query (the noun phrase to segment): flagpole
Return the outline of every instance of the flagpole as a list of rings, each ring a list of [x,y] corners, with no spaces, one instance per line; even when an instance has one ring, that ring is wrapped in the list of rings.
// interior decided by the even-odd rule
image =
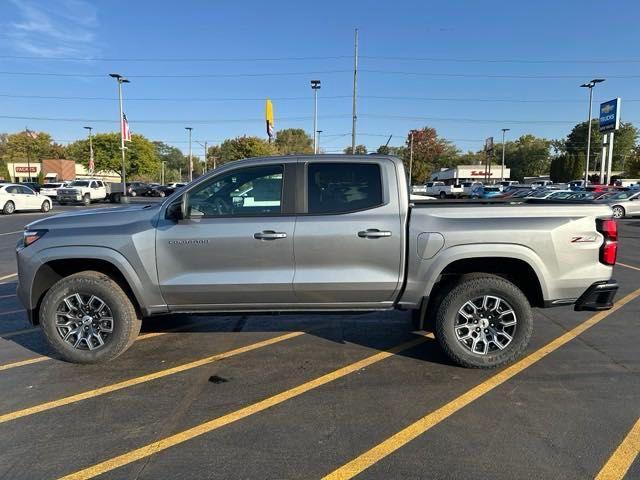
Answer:
[[[122,172],[121,176],[123,193],[122,194],[125,198],[127,197],[126,182],[125,154],[124,135],[124,123],[123,108],[122,87],[122,83],[130,83],[129,80],[118,74],[110,74],[110,76],[116,79],[118,83],[119,112],[120,116],[119,126],[120,126],[121,147],[122,165]],[[127,201],[125,199],[125,204]]]

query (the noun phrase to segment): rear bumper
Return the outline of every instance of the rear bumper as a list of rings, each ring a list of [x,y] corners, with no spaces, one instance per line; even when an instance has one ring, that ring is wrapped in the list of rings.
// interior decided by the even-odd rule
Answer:
[[[616,281],[612,279],[611,280],[598,282],[591,285],[576,301],[574,309],[577,311],[598,311],[611,309],[613,306],[613,300],[619,287]]]

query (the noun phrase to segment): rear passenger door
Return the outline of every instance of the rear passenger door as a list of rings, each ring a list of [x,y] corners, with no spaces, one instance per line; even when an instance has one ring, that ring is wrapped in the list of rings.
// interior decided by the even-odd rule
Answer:
[[[394,162],[385,159],[367,162],[346,162],[342,160],[314,161],[303,163],[303,198],[302,212],[297,218],[294,245],[295,264],[294,289],[297,301],[304,304],[317,304],[325,308],[330,304],[338,306],[369,306],[393,301],[395,293],[400,285],[404,239],[398,196],[398,185]]]

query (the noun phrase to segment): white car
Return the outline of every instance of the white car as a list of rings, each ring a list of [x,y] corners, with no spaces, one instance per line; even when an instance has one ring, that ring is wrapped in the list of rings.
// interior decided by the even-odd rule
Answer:
[[[80,202],[87,206],[93,202],[105,200],[107,196],[107,190],[103,181],[98,179],[87,179],[83,180],[76,180],[72,182],[66,187],[58,189],[57,194],[58,203],[62,205],[69,203],[76,203]]]
[[[48,212],[52,207],[52,202],[50,198],[44,195],[39,194],[27,186],[15,184],[4,184],[0,186],[0,211],[5,214],[11,214],[16,211],[35,210],[39,210],[44,213]]]
[[[40,194],[55,199],[57,196],[57,192],[59,188],[63,188],[68,186],[70,182],[61,182],[57,183],[47,183],[42,186],[40,190]]]

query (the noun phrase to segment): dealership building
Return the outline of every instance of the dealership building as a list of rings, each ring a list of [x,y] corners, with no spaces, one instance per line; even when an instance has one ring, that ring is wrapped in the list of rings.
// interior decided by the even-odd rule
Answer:
[[[109,182],[121,182],[119,172],[109,171],[102,171],[91,174],[88,171],[83,165],[67,159],[44,159],[40,162],[29,162],[25,161],[11,162],[7,162],[7,168],[10,178],[4,180],[15,182],[37,181],[39,175],[42,172],[45,183],[50,182],[64,181],[88,178],[97,178]]]
[[[486,172],[486,166],[482,164],[478,165],[460,165],[449,168],[443,168],[438,171],[434,172],[430,175],[430,181],[441,181],[448,185],[452,185],[465,182],[477,181],[481,182],[492,183],[499,182],[502,178],[502,167],[498,164],[491,165],[491,172]],[[504,180],[510,180],[510,169],[504,166]]]

